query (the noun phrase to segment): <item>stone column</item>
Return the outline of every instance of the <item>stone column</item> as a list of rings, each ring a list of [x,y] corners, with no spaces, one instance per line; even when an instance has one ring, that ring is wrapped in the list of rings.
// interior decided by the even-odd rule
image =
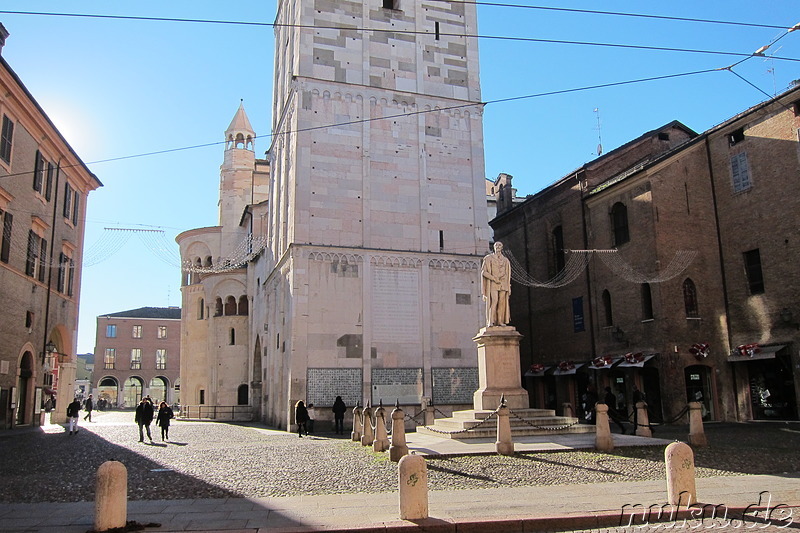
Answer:
[[[372,444],[374,452],[383,452],[389,449],[389,440],[387,435],[385,415],[385,410],[381,404],[375,413],[375,437]]]
[[[596,428],[595,449],[602,451],[610,451],[614,449],[614,444],[610,429],[608,413],[608,405],[601,403],[597,403],[595,406],[596,420]]]
[[[353,410],[353,429],[351,435],[351,440],[355,442],[360,442],[362,434],[362,409],[360,405],[356,405]]]
[[[391,414],[392,422],[392,432],[391,443],[389,450],[390,460],[397,463],[403,457],[408,454],[409,450],[406,443],[405,430],[405,417],[404,412],[400,408],[398,402]]]
[[[97,469],[96,480],[95,509],[94,530],[99,532],[119,528],[125,528],[127,519],[127,468],[119,461],[106,461]]]
[[[499,454],[508,456],[514,454],[514,443],[512,439],[510,422],[509,417],[509,408],[502,402],[497,414],[497,431],[496,450]]]
[[[361,444],[364,446],[372,445],[374,440],[374,432],[372,424],[372,410],[369,404],[363,409],[362,416],[362,422],[363,432],[361,438]]]
[[[637,411],[637,426],[635,432],[636,436],[652,437],[652,432],[649,426],[649,420],[647,410],[647,404],[642,401],[636,403],[635,407]]]
[[[417,455],[407,455],[400,459],[398,466],[399,476],[399,496],[400,518],[404,520],[415,520],[429,518],[428,505],[427,469],[424,457]]]
[[[690,446],[685,443],[675,441],[665,448],[665,459],[668,497],[668,503],[678,507],[682,505],[686,507],[697,502],[695,479],[695,468],[693,452]]]
[[[493,411],[500,402],[501,396],[505,397],[508,407],[512,409],[527,409],[530,405],[528,392],[521,387],[521,375],[520,366],[519,343],[521,336],[514,327],[508,326],[482,327],[478,335],[473,339],[477,344],[478,350],[479,388],[474,394],[474,409],[479,410],[489,410]]]
[[[707,446],[707,440],[704,432],[704,428],[702,418],[702,406],[700,402],[691,402],[688,404],[689,412],[689,419],[690,427],[688,440],[690,445],[694,447],[703,447]]]

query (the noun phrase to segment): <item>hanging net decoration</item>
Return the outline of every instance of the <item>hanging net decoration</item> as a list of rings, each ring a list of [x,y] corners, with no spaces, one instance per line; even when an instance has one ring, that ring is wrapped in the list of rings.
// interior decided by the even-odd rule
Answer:
[[[542,281],[532,277],[513,255],[508,248],[504,248],[503,253],[509,260],[511,267],[511,276],[514,281],[524,286],[554,289],[563,287],[571,283],[584,272],[593,254],[598,255],[603,264],[607,267],[616,275],[630,282],[640,284],[646,283],[651,284],[665,282],[681,274],[697,256],[697,251],[678,251],[665,269],[655,276],[650,276],[643,274],[624,261],[618,254],[616,249],[604,250],[563,250],[569,255],[564,268],[550,280]]]
[[[217,264],[209,266],[202,266],[194,264],[189,260],[183,261],[182,270],[186,272],[202,274],[226,272],[240,268],[244,266],[261,252],[266,247],[266,236],[254,238],[252,234],[248,234],[246,238],[240,242],[231,254],[218,260]]]

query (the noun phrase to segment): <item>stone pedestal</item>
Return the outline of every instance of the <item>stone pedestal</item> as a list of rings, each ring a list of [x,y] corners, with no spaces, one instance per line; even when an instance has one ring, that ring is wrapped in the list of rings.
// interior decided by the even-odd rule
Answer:
[[[494,411],[500,404],[501,396],[505,396],[507,406],[512,409],[527,409],[530,405],[528,392],[521,387],[521,377],[519,347],[521,336],[513,326],[495,326],[482,328],[474,339],[478,346],[479,389],[474,393],[474,409],[479,410],[485,410]]]

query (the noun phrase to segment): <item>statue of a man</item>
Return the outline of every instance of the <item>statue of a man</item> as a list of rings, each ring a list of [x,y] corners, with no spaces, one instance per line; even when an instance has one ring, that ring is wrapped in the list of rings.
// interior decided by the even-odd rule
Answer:
[[[486,305],[486,321],[487,327],[508,325],[510,319],[509,298],[511,287],[511,270],[510,261],[502,254],[503,246],[502,242],[495,242],[494,247],[494,253],[488,255],[484,258],[481,271],[482,281],[482,295]]]

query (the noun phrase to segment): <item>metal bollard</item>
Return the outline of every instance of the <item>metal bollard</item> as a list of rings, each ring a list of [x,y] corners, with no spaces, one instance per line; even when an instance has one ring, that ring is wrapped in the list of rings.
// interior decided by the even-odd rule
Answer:
[[[414,520],[429,518],[428,505],[428,495],[427,468],[425,460],[422,456],[411,454],[401,458],[398,465],[399,477],[399,496],[400,520]]]
[[[105,461],[98,469],[96,475],[95,513],[94,526],[95,531],[105,531],[117,528],[125,528],[127,520],[127,469],[120,461]]]
[[[708,444],[704,432],[704,428],[702,418],[702,406],[700,402],[691,402],[688,404],[689,412],[689,421],[690,427],[688,440],[690,445],[694,447],[704,447]]]
[[[665,459],[668,503],[675,506],[688,506],[697,502],[695,479],[695,468],[693,452],[688,444],[676,441],[668,445],[665,450]]]
[[[362,434],[362,409],[358,403],[353,410],[353,429],[351,435],[351,440],[355,442],[360,442]]]
[[[608,405],[603,403],[598,403],[595,405],[596,421],[596,426],[595,449],[602,451],[610,451],[614,449],[614,444],[610,429],[608,411]]]
[[[387,434],[385,415],[385,410],[382,405],[382,400],[379,406],[375,413],[375,437],[372,444],[374,452],[384,452],[389,449],[389,440]]]
[[[372,424],[372,410],[368,402],[362,413],[362,423],[363,431],[361,439],[361,444],[364,446],[369,446],[373,444],[374,438],[374,430]]]
[[[497,431],[496,450],[498,454],[509,456],[514,454],[514,443],[512,439],[509,417],[509,410],[506,404],[504,396],[501,396],[501,403],[497,415]]]
[[[405,430],[405,415],[399,405],[399,399],[391,413],[392,423],[392,431],[391,444],[389,448],[389,454],[391,462],[399,462],[402,457],[406,456],[410,452],[406,443]]]
[[[637,412],[635,433],[637,436],[652,437],[652,431],[649,426],[649,419],[647,411],[647,404],[641,401],[636,403],[635,407]]]

